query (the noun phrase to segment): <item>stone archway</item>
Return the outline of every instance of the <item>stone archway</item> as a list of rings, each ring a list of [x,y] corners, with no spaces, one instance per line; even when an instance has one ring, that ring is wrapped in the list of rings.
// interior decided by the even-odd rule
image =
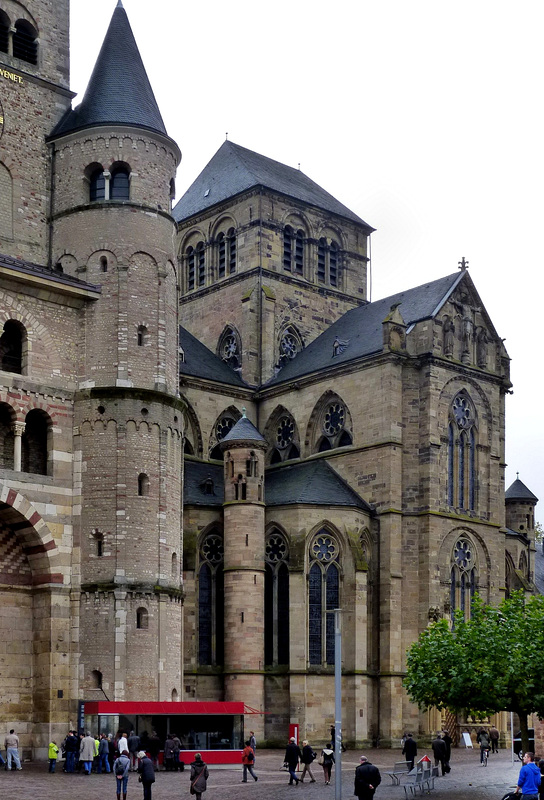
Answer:
[[[20,492],[0,484],[0,641],[4,644],[0,649],[0,673],[2,677],[3,700],[0,710],[0,723],[6,728],[17,727],[23,757],[46,757],[46,747],[53,733],[62,738],[75,711],[70,695],[70,680],[72,673],[70,598],[60,561],[60,554],[49,527],[29,501]]]

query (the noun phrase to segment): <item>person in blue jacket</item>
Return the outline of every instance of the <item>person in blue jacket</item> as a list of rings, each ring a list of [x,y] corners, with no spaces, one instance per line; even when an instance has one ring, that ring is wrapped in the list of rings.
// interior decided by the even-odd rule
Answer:
[[[539,789],[541,782],[541,776],[539,768],[534,763],[534,754],[527,752],[523,758],[523,765],[520,771],[517,788],[515,793],[518,794],[521,792],[523,800],[538,800]]]

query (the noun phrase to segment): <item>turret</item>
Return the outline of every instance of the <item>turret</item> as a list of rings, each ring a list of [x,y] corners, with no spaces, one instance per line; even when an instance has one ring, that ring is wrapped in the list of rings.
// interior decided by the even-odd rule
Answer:
[[[264,438],[244,414],[220,443],[224,453],[225,487],[224,516],[224,573],[225,655],[224,660],[225,700],[242,701],[255,708],[264,708],[264,588],[265,566],[265,534],[263,485],[264,481],[264,456],[267,445]],[[255,726],[257,736],[264,736],[264,725],[261,720]]]
[[[528,536],[534,533],[534,510],[537,503],[538,499],[525,485],[518,477],[507,490],[505,494],[506,516],[506,526],[510,529]]]

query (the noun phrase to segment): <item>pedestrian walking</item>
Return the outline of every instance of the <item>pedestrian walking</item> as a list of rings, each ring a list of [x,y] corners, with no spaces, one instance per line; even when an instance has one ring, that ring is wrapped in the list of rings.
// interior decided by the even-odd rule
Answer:
[[[523,800],[538,800],[539,790],[541,783],[541,775],[540,770],[534,762],[534,754],[527,752],[523,757],[523,765],[520,770],[517,787],[515,793],[517,796],[521,792]]]
[[[48,754],[49,763],[48,772],[50,773],[54,773],[59,752],[59,749],[54,740],[49,743]]]
[[[130,760],[128,751],[124,750],[115,760],[113,764],[113,770],[116,780],[116,790],[117,800],[120,800],[121,790],[123,793],[123,800],[126,800],[127,796],[129,774],[130,768]]]
[[[296,774],[297,768],[302,755],[300,749],[296,743],[295,737],[291,737],[287,746],[286,749],[284,761],[288,766],[289,775],[290,775],[289,785],[298,785],[299,779]]]
[[[489,735],[491,744],[491,753],[498,753],[498,744],[500,735],[498,729],[494,726],[492,726],[489,731]]]
[[[322,750],[319,762],[322,766],[326,785],[330,784],[331,775],[332,771],[332,766],[335,761],[335,756],[330,742]]]
[[[378,768],[371,763],[366,756],[360,756],[360,765],[356,768],[355,773],[354,794],[361,800],[372,800],[375,793],[376,789],[381,782],[381,775]]]
[[[413,769],[414,765],[415,758],[417,755],[417,743],[413,738],[411,733],[406,733],[404,738],[404,742],[402,751],[402,755],[405,755],[405,759],[409,766],[410,770]]]
[[[451,770],[450,764],[451,756],[451,746],[453,741],[448,731],[443,730],[441,733],[441,737],[444,742],[446,746],[445,765],[445,771],[447,775]]]
[[[435,767],[440,764],[442,777],[446,774],[446,758],[447,750],[446,745],[439,732],[431,744],[435,760]]]
[[[139,764],[138,768],[139,776],[139,780],[142,784],[143,790],[143,800],[152,800],[152,786],[155,781],[155,770],[152,760],[147,755],[145,751],[139,751],[138,754]]]
[[[247,782],[247,773],[249,772],[255,781],[259,780],[258,779],[254,772],[253,767],[255,758],[253,749],[251,746],[249,738],[245,743],[245,746],[242,752],[243,777],[242,782]]]
[[[15,733],[14,729],[11,729],[9,734],[5,739],[4,746],[6,750],[7,762],[6,770],[10,771],[12,767],[12,761],[15,765],[17,770],[22,770],[18,750],[19,746],[19,738]]]
[[[79,750],[79,742],[76,731],[71,730],[68,734],[65,740],[65,751],[66,755],[65,770],[68,773],[73,773],[75,768],[76,756]]]
[[[202,793],[206,791],[207,785],[207,780],[209,775],[206,763],[203,761],[200,753],[196,753],[194,760],[191,764],[190,781],[190,793],[195,795],[197,800],[201,800]]]
[[[249,742],[254,754],[254,762],[256,759],[256,739],[254,731],[250,731]]]
[[[484,752],[490,749],[490,738],[488,732],[483,728],[477,733],[477,741],[480,745],[480,763],[483,764],[484,762]]]
[[[308,773],[311,782],[316,782],[311,769],[311,765],[315,759],[317,754],[309,744],[307,740],[303,741],[301,762],[304,766],[300,778],[301,783],[304,782],[304,776]]]

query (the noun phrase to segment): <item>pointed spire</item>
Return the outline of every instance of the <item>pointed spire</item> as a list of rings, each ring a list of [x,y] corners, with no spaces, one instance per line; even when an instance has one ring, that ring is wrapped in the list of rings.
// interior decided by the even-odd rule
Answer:
[[[87,88],[81,104],[66,115],[53,132],[52,136],[98,125],[120,124],[147,128],[166,135],[166,130],[122,2],[118,1]]]

